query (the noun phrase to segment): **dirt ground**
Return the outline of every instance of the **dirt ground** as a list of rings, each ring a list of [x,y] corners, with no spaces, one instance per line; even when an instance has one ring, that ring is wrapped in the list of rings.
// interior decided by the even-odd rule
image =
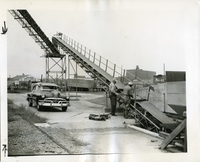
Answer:
[[[54,142],[52,142],[52,139],[46,134],[44,132],[34,125],[37,122],[44,122],[45,120],[46,119],[36,118],[38,117],[31,118],[27,111],[24,111],[24,108],[13,104],[8,104],[8,156],[28,155],[43,154],[53,154],[51,153],[57,154],[68,153],[68,152],[60,147]]]
[[[123,122],[133,122],[133,119],[124,119],[122,114],[118,113],[118,116],[105,121],[92,121],[88,119],[88,114],[93,113],[101,113],[104,106],[96,103],[101,103],[104,99],[103,94],[85,94],[81,94],[80,101],[71,101],[71,106],[67,112],[61,112],[58,110],[39,112],[35,108],[31,108],[27,106],[25,99],[26,94],[13,94],[7,96],[15,102],[8,100],[8,156],[33,155],[41,155],[86,154],[110,154],[123,153],[127,154],[134,153],[162,153],[166,152],[157,148],[163,140],[159,139],[128,128],[124,127]]]

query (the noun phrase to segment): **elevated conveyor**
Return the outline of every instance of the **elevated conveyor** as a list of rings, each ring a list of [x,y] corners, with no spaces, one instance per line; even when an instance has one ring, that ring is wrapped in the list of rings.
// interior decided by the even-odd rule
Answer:
[[[99,66],[101,63],[98,64],[98,65],[94,63],[94,61],[92,61],[84,55],[82,53],[81,54],[82,50],[81,48],[81,53],[79,46],[73,46],[68,42],[64,40],[60,37],[55,36],[52,38],[52,42],[57,46],[58,46],[66,53],[71,57],[72,57],[73,60],[79,64],[81,68],[93,78],[97,78],[98,79],[106,86],[108,86],[112,80],[113,80],[114,76],[108,73],[106,69],[108,68],[103,69]],[[118,81],[116,84],[117,88],[119,89],[123,89],[124,85],[122,82]]]
[[[27,10],[9,10],[10,13],[14,18],[16,20],[21,24],[22,28],[24,28],[35,41],[45,52],[47,56],[45,57],[59,57],[59,58],[64,56],[65,55],[61,55],[58,50],[57,50],[49,39],[44,33],[41,29],[28,12]]]
[[[62,79],[62,83],[64,78],[66,79],[66,56],[62,54],[60,54],[56,47],[53,44],[41,29],[35,21],[28,12],[27,10],[9,10],[10,14],[14,17],[15,21],[16,19],[22,27],[23,28],[28,32],[29,36],[31,36],[39,46],[43,49],[45,53],[44,57],[46,58],[46,82],[47,82],[51,81],[49,80],[50,78],[56,82],[55,75],[57,75],[56,77],[60,79]]]

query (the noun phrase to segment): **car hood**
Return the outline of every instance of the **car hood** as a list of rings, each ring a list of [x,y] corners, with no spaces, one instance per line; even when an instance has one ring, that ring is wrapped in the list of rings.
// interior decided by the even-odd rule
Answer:
[[[45,98],[45,100],[63,100],[63,101],[67,99],[54,97],[48,97],[50,98]]]

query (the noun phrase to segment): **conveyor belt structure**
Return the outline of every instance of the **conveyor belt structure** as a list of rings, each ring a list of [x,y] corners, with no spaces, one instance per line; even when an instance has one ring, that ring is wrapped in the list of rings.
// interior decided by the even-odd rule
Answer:
[[[87,54],[86,48],[82,50],[82,44],[81,46],[72,40],[63,38],[62,33],[57,34],[52,37],[52,43],[49,39],[40,28],[31,16],[26,10],[9,10],[10,14],[16,19],[35,41],[45,52],[47,57],[56,57],[61,58],[65,56],[66,54],[74,60],[81,68],[93,78],[100,80],[105,87],[109,87],[108,86],[115,76],[117,72],[115,63],[112,68],[108,66],[108,59],[105,64],[104,68],[101,67],[102,62],[101,57],[98,59],[98,63],[95,63],[97,59],[94,52],[93,57],[90,53],[90,50]],[[137,102],[138,106],[139,105],[146,111],[150,113],[155,119],[164,124],[169,123],[175,123],[170,118],[160,111],[153,105],[147,101]],[[133,105],[130,106],[136,111],[135,116],[144,127],[151,130],[157,131],[160,129],[158,125],[156,125],[153,121],[140,111]],[[118,89],[123,89],[125,85],[124,85],[123,81],[118,81],[116,85]],[[121,72],[123,73],[118,73],[118,77],[125,77],[125,71]],[[112,73],[108,73],[108,68],[112,69]],[[60,50],[61,49],[65,54],[61,54]],[[88,54],[88,56],[85,55]]]
[[[141,101],[143,102],[137,102],[141,107],[147,111],[158,120],[163,124],[175,123],[175,121],[174,121],[162,112],[152,104],[150,102],[146,101]]]
[[[86,57],[84,51],[82,54],[82,49],[71,40],[67,39],[67,41],[65,40],[60,36],[54,36],[52,39],[53,43],[58,47],[59,47],[71,57],[75,61],[88,73],[90,73],[92,77],[99,79],[101,81],[107,86],[109,85],[113,78],[113,76],[108,73],[98,65],[93,62],[95,61],[91,61],[90,58]],[[142,109],[143,109],[153,116],[153,118],[163,124],[175,123],[172,119],[167,116],[157,108],[149,102],[148,101],[144,101],[142,102],[138,102],[136,103],[142,107]],[[137,113],[138,114],[133,116],[138,119],[138,122],[143,125],[143,127],[152,131],[158,132],[160,130],[160,126],[148,116],[146,116],[133,105],[130,106],[137,112]],[[124,85],[122,82],[117,82],[117,86],[119,89],[123,89]]]
[[[78,46],[77,45],[75,49],[71,44],[71,42],[66,41],[59,37],[54,36],[52,39],[53,43],[57,46],[61,47],[63,51],[69,55],[75,62],[79,64],[80,67],[84,70],[93,78],[95,78],[99,80],[107,87],[114,78],[114,76],[110,74],[105,70],[107,69],[103,69],[98,65],[96,64],[87,57],[84,54],[83,56],[82,50],[80,51]],[[116,85],[118,89],[123,89],[125,85],[122,82],[118,81],[117,81]]]
[[[136,102],[136,104],[131,104],[131,108],[128,110],[131,115],[135,118],[136,122],[137,122],[144,128],[151,131],[159,133],[158,132],[162,129],[162,125],[167,124],[171,124],[173,125],[177,123],[174,121],[162,112],[156,107],[148,101],[138,101],[140,102]]]
[[[27,10],[9,10],[10,14],[14,17],[14,19],[18,21],[21,25],[35,41],[41,48],[45,51],[46,57],[56,57],[60,58],[65,56],[63,54],[62,56],[49,39],[41,29],[39,26],[28,12]]]

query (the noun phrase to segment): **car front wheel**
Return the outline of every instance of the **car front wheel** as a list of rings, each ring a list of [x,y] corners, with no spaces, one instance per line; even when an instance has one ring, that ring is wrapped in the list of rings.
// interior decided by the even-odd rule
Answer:
[[[32,107],[33,104],[31,99],[29,99],[28,102],[29,107]]]
[[[62,107],[62,111],[65,112],[67,109],[67,107]]]
[[[41,109],[41,107],[38,103],[37,105],[37,110],[40,111]]]

